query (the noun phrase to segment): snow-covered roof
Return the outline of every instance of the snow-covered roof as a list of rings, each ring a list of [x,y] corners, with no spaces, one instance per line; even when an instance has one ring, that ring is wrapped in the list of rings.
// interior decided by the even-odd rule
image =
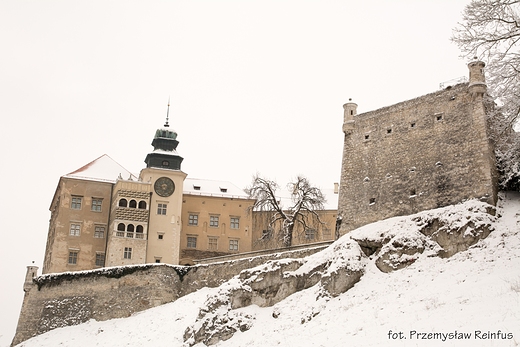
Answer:
[[[79,179],[91,180],[115,183],[118,178],[137,180],[139,178],[133,174],[111,158],[105,154],[76,170],[61,177],[65,177]]]
[[[184,184],[183,193],[191,195],[212,196],[247,199],[248,195],[240,188],[230,182],[226,181],[221,181],[201,179],[189,178],[185,178]]]
[[[338,198],[339,194],[335,193],[333,188],[331,189],[320,189],[326,200],[324,204],[324,210],[338,210]],[[280,190],[276,192],[276,195],[280,200],[284,208],[286,208],[292,205],[291,198],[291,194],[288,190],[284,189],[285,190]]]

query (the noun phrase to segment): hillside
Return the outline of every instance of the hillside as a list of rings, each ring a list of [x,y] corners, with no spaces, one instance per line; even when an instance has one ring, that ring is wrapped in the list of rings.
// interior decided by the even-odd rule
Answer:
[[[271,307],[260,308],[254,305],[234,310],[237,317],[250,317],[250,330],[235,333],[229,340],[217,343],[220,347],[311,346],[514,346],[520,345],[520,194],[509,192],[499,200],[498,213],[499,217],[494,223],[494,229],[488,237],[474,246],[449,258],[432,257],[426,251],[407,268],[383,274],[377,267],[372,257],[365,259],[366,269],[362,278],[352,289],[336,297],[319,297],[318,287],[314,286],[294,294]],[[185,329],[194,324],[201,308],[205,306],[207,297],[219,295],[219,288],[201,290],[181,298],[175,302],[145,311],[128,318],[101,322],[91,321],[85,324],[54,330],[18,345],[23,347],[68,346],[183,346]],[[385,228],[392,230],[408,225],[409,217],[399,217],[373,224],[364,228],[366,235]],[[442,209],[442,213],[448,216],[459,206]],[[444,333],[431,336],[423,333]],[[331,253],[323,251],[322,257]],[[337,242],[344,242],[348,235]]]

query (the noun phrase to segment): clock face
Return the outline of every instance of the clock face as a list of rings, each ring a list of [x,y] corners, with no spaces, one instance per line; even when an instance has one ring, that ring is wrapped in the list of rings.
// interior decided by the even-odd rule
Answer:
[[[166,177],[162,177],[158,179],[157,179],[154,185],[154,189],[157,194],[162,197],[167,197],[173,194],[173,193],[175,189],[175,185],[173,181],[170,178]]]

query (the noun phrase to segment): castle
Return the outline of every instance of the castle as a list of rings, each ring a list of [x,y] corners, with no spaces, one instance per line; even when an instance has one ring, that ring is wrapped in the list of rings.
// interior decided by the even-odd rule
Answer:
[[[260,242],[265,226],[262,219],[251,210],[254,203],[243,190],[228,182],[189,178],[181,169],[182,157],[175,151],[178,145],[177,134],[169,125],[167,118],[165,126],[156,130],[152,143],[154,150],[145,157],[146,166],[137,177],[106,155],[100,157],[79,169],[61,177],[50,206],[51,214],[43,270],[43,274],[96,269],[106,267],[153,263],[193,265],[197,260],[251,252],[270,248],[270,243]],[[337,194],[328,194],[332,207],[320,212],[328,225],[315,230],[307,230],[308,237],[294,239],[296,244],[333,240],[333,230],[336,218]]]
[[[226,254],[236,254],[266,247],[254,242],[262,238],[264,231],[255,216],[246,212],[253,203],[241,190],[230,183],[190,179],[181,169],[182,158],[176,153],[177,133],[166,125],[157,130],[152,144],[155,149],[145,158],[146,166],[137,178],[107,156],[103,156],[82,168],[60,178],[51,206],[51,217],[43,273],[83,270],[101,268],[97,271],[48,275],[35,279],[37,267],[29,265],[24,286],[25,295],[14,344],[56,327],[75,324],[92,319],[100,320],[127,316],[132,313],[175,300],[180,296],[207,285],[217,285],[246,268],[279,256],[275,254],[232,262],[184,268],[151,266],[102,269],[106,266],[158,263],[190,265],[197,259]],[[321,212],[327,225],[306,235],[300,242],[305,243],[337,238],[360,226],[390,217],[411,214],[476,198],[494,205],[497,200],[497,176],[493,145],[490,141],[487,113],[493,105],[486,96],[486,87],[482,62],[474,61],[469,64],[469,82],[458,84],[430,94],[367,113],[357,114],[357,105],[351,101],[344,105],[344,143],[337,212],[332,208]],[[141,299],[130,305],[126,298],[141,294]],[[316,250],[307,249],[291,257],[307,255]],[[73,314],[80,306],[85,315],[79,318]]]
[[[490,141],[486,112],[492,106],[486,97],[486,88],[483,62],[475,61],[468,64],[469,72],[469,83],[461,83],[427,95],[362,114],[357,114],[357,105],[351,101],[344,105],[344,121],[343,126],[344,142],[338,210],[338,233],[342,235],[363,225],[394,216],[407,215],[426,210],[458,203],[467,199],[476,198],[495,205],[497,200],[497,173],[493,145]]]

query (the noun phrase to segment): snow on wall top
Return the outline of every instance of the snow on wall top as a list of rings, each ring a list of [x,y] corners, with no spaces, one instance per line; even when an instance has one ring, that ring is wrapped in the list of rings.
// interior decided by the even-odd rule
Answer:
[[[115,183],[119,176],[120,176],[124,179],[138,180],[138,177],[131,173],[110,157],[108,155],[104,154],[86,165],[74,171],[63,176],[64,177],[79,179],[91,180]]]
[[[247,199],[248,195],[241,189],[235,185],[230,182],[224,181],[208,180],[204,179],[186,178],[184,182],[183,193],[191,195],[212,196],[235,198]]]

